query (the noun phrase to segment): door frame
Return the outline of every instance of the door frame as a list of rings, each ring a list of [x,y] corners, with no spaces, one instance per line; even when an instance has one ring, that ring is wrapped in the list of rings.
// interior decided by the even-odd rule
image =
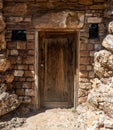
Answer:
[[[34,109],[36,110],[40,109],[40,103],[41,105],[40,100],[41,100],[40,97],[39,85],[39,81],[38,76],[39,78],[38,74],[39,76],[38,71],[38,59],[39,51],[38,53],[39,47],[39,35],[40,31],[47,32],[51,32],[49,31],[55,32],[53,31],[57,32],[61,32],[59,31],[64,32],[71,32],[69,31],[74,32],[76,32],[77,37],[76,46],[77,47],[75,55],[76,66],[75,70],[74,79],[74,99],[73,106],[75,110],[78,104],[78,96],[79,80],[79,73],[80,67],[79,69],[80,59],[80,39],[79,41],[80,35],[80,31],[78,30],[67,29],[63,30],[63,29],[60,30],[59,28],[58,30],[50,29],[48,30],[35,30],[35,88],[34,92],[35,90],[35,94],[34,97],[35,95],[35,100]]]

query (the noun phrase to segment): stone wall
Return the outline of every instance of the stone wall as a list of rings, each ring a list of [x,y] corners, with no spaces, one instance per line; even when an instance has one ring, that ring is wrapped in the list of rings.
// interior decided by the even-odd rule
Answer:
[[[107,32],[106,29],[106,22],[104,21],[103,10],[87,10],[85,13],[85,22],[84,26],[80,31],[80,81],[78,97],[79,97],[79,103],[84,102],[86,101],[89,91],[92,87],[92,85],[91,80],[96,77],[95,73],[94,72],[94,66],[93,68],[94,62],[94,53],[98,51],[102,48],[101,44],[102,40]],[[89,26],[94,23],[98,23],[99,29],[99,38],[93,39],[89,39]]]
[[[3,6],[2,0],[0,0],[0,116],[5,114],[13,110],[19,106],[20,105],[20,101],[19,103],[17,95],[14,94],[15,85],[12,83],[14,79],[13,71],[11,69],[11,64],[8,58],[8,51],[6,47],[5,33],[5,29],[6,25],[4,20],[2,12]]]
[[[44,1],[38,0],[4,0],[4,7],[3,12],[6,24],[6,37],[8,53],[8,58],[10,61],[12,66],[11,69],[14,73],[15,78],[13,83],[16,87],[15,91],[19,98],[23,103],[30,103],[35,104],[35,87],[34,78],[35,70],[34,66],[35,58],[34,59],[35,51],[35,29],[33,25],[32,18],[36,16],[34,15],[41,16],[50,11],[67,10],[82,11],[85,15],[85,19],[84,26],[80,31],[80,64],[79,83],[80,81],[79,89],[78,93],[79,103],[85,102],[90,89],[92,88],[91,79],[93,79],[95,76],[93,69],[94,56],[94,52],[95,52],[101,49],[101,42],[104,37],[106,33],[106,23],[104,19],[104,12],[103,12],[106,8],[106,4],[104,0],[69,0],[71,1],[65,0],[60,0],[56,1],[52,0],[42,0]],[[15,42],[11,40],[12,29],[13,30],[22,30],[20,29],[28,31],[27,32],[27,41],[17,41]],[[89,39],[89,27],[91,23],[98,23],[99,27],[99,38],[97,39]]]

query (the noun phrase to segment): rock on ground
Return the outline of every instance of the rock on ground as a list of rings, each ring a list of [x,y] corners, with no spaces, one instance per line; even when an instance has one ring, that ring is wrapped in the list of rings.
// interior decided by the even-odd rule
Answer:
[[[112,118],[113,118],[113,77],[112,77],[108,79],[101,79],[101,82],[96,89],[92,89],[89,95],[88,96],[88,102],[94,107],[104,111],[106,114]]]
[[[0,94],[0,116],[1,116],[8,113],[9,112],[10,112],[16,109],[20,104],[19,99],[18,101],[17,95],[13,94],[10,94],[6,92],[4,92]]]

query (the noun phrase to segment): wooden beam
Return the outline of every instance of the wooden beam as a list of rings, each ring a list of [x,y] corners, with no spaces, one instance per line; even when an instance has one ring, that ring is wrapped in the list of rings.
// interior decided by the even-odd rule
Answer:
[[[38,37],[38,31],[35,31],[35,110],[37,111],[40,107],[40,97],[39,92],[38,79],[38,46],[39,42]]]

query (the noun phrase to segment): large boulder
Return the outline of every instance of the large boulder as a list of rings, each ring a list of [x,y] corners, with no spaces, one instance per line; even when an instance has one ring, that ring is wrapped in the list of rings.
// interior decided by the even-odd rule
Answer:
[[[89,95],[88,96],[88,101],[90,104],[91,105],[95,108],[97,108],[103,110],[106,114],[112,118],[113,118],[113,77],[109,77],[111,78],[104,78],[100,80],[102,82],[98,83],[98,86],[95,86],[95,88],[91,90]]]
[[[13,94],[10,94],[6,92],[2,92],[4,93],[0,94],[0,116],[1,116],[10,112],[17,108],[20,104],[19,100],[18,99],[17,95]]]
[[[77,111],[78,115],[76,120],[77,122],[77,127],[78,129],[76,130],[112,130],[113,128],[113,119],[106,115],[107,114],[103,111],[98,109],[93,109],[95,108],[89,105],[91,104],[85,103],[87,104],[82,104],[77,107]]]
[[[113,34],[113,21],[111,21],[108,25],[108,32],[111,34]]]
[[[108,34],[104,39],[102,43],[103,46],[108,50],[112,52],[113,52],[113,35],[112,34]]]
[[[113,54],[110,52],[106,50],[102,50],[100,51],[95,53],[94,58],[94,70],[96,74],[97,74],[99,78],[108,77],[109,77],[113,76]]]

